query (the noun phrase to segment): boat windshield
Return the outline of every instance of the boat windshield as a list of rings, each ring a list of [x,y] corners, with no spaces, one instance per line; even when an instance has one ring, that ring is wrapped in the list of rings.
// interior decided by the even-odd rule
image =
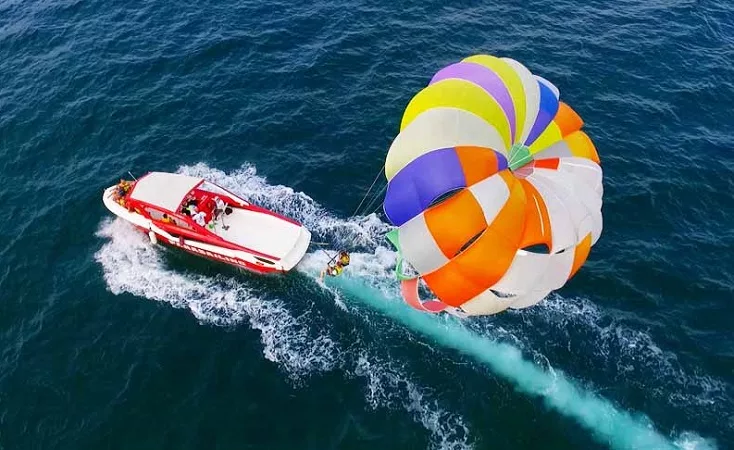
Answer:
[[[245,205],[249,205],[249,202],[222,188],[208,181],[204,181],[197,189],[208,192],[224,196],[228,196],[234,200],[239,202]]]

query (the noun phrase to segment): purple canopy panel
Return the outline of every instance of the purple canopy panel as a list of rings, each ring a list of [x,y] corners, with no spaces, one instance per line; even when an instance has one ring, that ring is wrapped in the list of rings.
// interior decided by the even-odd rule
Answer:
[[[393,225],[400,226],[422,212],[437,198],[446,193],[456,189],[466,187],[466,179],[457,154],[454,148],[434,150],[417,158],[400,170],[390,182],[388,186],[383,206],[386,215]]]

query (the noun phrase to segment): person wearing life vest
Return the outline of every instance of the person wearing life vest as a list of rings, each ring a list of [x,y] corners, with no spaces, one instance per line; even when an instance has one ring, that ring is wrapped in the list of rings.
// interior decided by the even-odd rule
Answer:
[[[121,179],[117,186],[113,194],[113,199],[122,206],[125,207],[127,206],[126,198],[125,198],[131,189],[132,185],[128,180]]]
[[[332,265],[331,260],[325,270],[321,272],[320,276],[322,279],[325,274],[327,274],[330,276],[335,277],[339,275],[343,272],[344,267],[348,266],[350,262],[349,254],[345,251],[341,251],[338,256],[337,262]]]
[[[329,266],[327,269],[327,273],[331,276],[337,276],[341,274],[343,270],[343,266],[342,266],[338,263],[333,266]]]

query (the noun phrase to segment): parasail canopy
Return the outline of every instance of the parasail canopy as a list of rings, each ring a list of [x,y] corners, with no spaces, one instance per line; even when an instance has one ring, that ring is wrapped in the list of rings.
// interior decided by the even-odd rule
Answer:
[[[438,70],[428,85],[412,98],[403,114],[400,130],[386,156],[385,171],[388,182],[383,208],[388,219],[396,228],[387,235],[399,253],[397,273],[405,300],[413,307],[432,313],[451,309],[469,315],[493,314],[507,309],[529,307],[564,285],[583,265],[602,231],[602,174],[599,158],[591,139],[581,129],[583,121],[571,107],[559,100],[559,89],[514,60],[478,54]],[[423,301],[417,293],[421,280],[437,298]],[[409,276],[408,268],[417,273]]]

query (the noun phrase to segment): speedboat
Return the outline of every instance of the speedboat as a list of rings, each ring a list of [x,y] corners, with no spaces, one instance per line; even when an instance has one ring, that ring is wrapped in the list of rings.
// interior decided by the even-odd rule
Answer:
[[[190,253],[258,273],[288,272],[303,258],[310,244],[311,234],[303,225],[294,220],[253,204],[217,185],[202,178],[179,174],[160,172],[150,172],[136,180],[129,182],[122,180],[120,184],[105,188],[103,195],[103,203],[115,215],[131,223],[147,234],[152,243],[161,243],[179,248]]]

